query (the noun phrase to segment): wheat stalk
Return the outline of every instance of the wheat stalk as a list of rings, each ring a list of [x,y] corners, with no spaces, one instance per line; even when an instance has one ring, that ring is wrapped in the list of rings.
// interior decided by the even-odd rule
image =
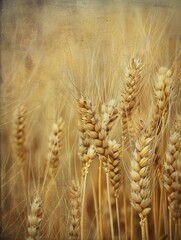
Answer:
[[[81,239],[83,240],[84,238],[84,214],[85,198],[86,187],[88,171],[90,167],[90,165],[93,160],[96,156],[96,150],[94,146],[92,145],[91,145],[87,152],[87,154],[84,154],[83,158],[85,163],[84,164],[84,165],[82,169],[82,195],[81,212]]]

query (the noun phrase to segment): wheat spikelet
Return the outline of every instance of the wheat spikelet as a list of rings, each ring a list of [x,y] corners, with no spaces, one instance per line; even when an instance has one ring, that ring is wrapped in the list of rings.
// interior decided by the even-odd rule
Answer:
[[[144,220],[146,216],[147,216],[151,209],[150,207],[151,195],[151,166],[152,158],[151,143],[152,139],[148,137],[147,137],[145,133],[142,133],[139,138],[136,142],[135,144],[135,148],[131,162],[131,203],[132,205],[138,213],[142,221],[143,220]]]
[[[107,135],[108,135],[112,128],[115,120],[118,118],[118,114],[117,103],[115,99],[111,99],[107,104],[103,104],[101,109],[102,115],[102,119],[101,124],[102,122],[102,128],[105,129]]]
[[[40,197],[37,194],[34,198],[32,204],[31,202],[30,212],[28,216],[28,227],[27,231],[28,235],[26,239],[29,240],[36,240],[38,239],[39,229],[40,222],[42,221],[42,205]]]
[[[21,165],[25,160],[25,155],[26,151],[25,144],[26,137],[25,128],[25,113],[26,115],[25,107],[26,106],[22,105],[18,108],[18,110],[16,114],[14,130],[14,149],[15,155],[17,159],[17,163]]]
[[[126,68],[125,75],[125,88],[123,94],[122,92],[120,108],[121,110],[122,129],[122,133],[125,138],[127,133],[128,127],[128,123],[134,110],[138,103],[138,95],[140,91],[141,85],[141,73],[142,65],[139,59],[134,59],[134,57],[131,61],[130,66]]]
[[[180,161],[181,153],[181,132],[177,130],[177,123],[175,123],[175,126],[170,136],[169,141],[167,146],[166,157],[164,163],[163,176],[163,180],[164,186],[168,194],[169,208],[169,209],[172,213],[174,218],[177,218],[181,216],[181,159]]]
[[[88,154],[84,154],[83,159],[82,175],[83,177],[88,174],[88,171],[90,167],[90,165],[93,160],[96,156],[96,150],[94,146],[92,145],[91,145],[88,150],[87,153]]]
[[[78,182],[74,180],[72,180],[72,183],[69,189],[70,197],[70,216],[69,233],[69,238],[72,239],[80,239],[80,228],[81,210],[81,190],[80,186]]]
[[[58,122],[53,124],[52,130],[49,137],[49,144],[48,161],[48,174],[51,178],[55,178],[55,177],[57,174],[58,169],[59,165],[59,161],[61,146],[61,137],[64,123],[63,122],[62,118],[61,118],[57,121]]]
[[[113,188],[115,197],[118,197],[118,193],[120,188],[121,182],[121,175],[120,160],[121,148],[120,144],[118,144],[114,139],[113,141],[109,141],[108,144],[109,148],[108,153],[108,162],[107,166],[109,174],[110,181]]]

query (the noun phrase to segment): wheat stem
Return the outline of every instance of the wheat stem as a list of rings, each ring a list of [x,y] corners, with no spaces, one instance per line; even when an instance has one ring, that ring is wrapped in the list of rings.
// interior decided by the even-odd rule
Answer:
[[[98,182],[99,186],[99,226],[100,240],[104,239],[103,238],[102,225],[102,162],[100,158],[99,161],[99,184]]]
[[[158,239],[159,237],[159,223],[158,219],[159,221],[158,215],[159,217],[158,206],[158,194],[159,196],[158,182],[156,182],[156,185],[153,192],[153,215],[154,229],[154,233],[155,239]],[[155,170],[154,176],[155,180],[157,177],[156,172]]]
[[[146,235],[146,239],[149,240],[149,236],[148,225],[148,217],[146,215],[145,222],[145,229]]]
[[[158,236],[160,236],[162,224],[162,218],[163,204],[163,187],[164,186],[160,185],[160,196],[159,211],[159,217],[158,232]],[[157,196],[158,198],[158,195]]]
[[[123,186],[123,200],[124,212],[124,216],[125,232],[125,238],[126,240],[128,239],[128,235],[127,222],[127,204],[126,189],[125,175],[124,171],[122,174]],[[122,160],[124,163],[124,137],[122,134]]]
[[[81,240],[84,240],[84,212],[85,198],[86,183],[87,181],[87,174],[85,174],[83,179],[83,183],[82,196],[81,211]]]
[[[145,220],[141,219],[140,224],[141,228],[141,232],[142,240],[146,240],[145,233]]]
[[[109,177],[108,172],[106,172],[106,176],[107,190],[108,203],[109,207],[110,221],[111,234],[112,240],[114,240],[114,230],[113,217],[111,204],[110,193],[109,181]]]
[[[121,235],[120,224],[120,220],[119,207],[119,201],[117,200],[119,200],[117,196],[116,198],[116,210],[117,220],[118,234],[118,239],[121,240]]]
[[[134,210],[132,205],[131,207],[131,222],[130,220],[131,224],[130,236],[131,240],[135,239],[134,238]]]
[[[94,204],[95,209],[96,223],[97,232],[97,236],[99,236],[98,238],[100,238],[99,234],[99,226],[98,228],[99,224],[98,207],[96,194],[95,187],[93,180],[92,171],[91,172],[91,182],[93,194]]]

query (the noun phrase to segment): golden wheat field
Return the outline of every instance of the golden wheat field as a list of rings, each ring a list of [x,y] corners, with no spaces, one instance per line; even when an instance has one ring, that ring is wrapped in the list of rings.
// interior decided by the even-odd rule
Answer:
[[[155,0],[136,1],[117,0],[113,1],[61,0],[4,0],[1,5],[1,129],[1,239],[6,240],[64,240],[68,239],[77,240],[177,240],[181,239],[181,1]]]

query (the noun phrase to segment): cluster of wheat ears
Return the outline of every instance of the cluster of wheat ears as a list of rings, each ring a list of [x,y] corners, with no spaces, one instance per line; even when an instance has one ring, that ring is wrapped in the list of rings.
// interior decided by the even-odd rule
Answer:
[[[5,81],[2,87],[3,97],[1,108],[3,119],[1,132],[2,136],[1,193],[1,235],[3,239],[25,239],[29,240],[42,239],[52,240],[57,239],[96,239],[100,240],[109,239],[176,240],[181,239],[181,138],[180,87],[179,52],[175,53],[167,62],[169,66],[154,66],[163,61],[154,58],[157,54],[164,59],[163,53],[167,50],[156,48],[157,43],[146,46],[145,57],[143,49],[138,59],[139,48],[136,52],[135,57],[130,54],[127,66],[119,66],[119,58],[112,59],[106,51],[107,42],[100,41],[103,47],[98,46],[91,56],[92,49],[85,49],[89,64],[85,63],[86,59],[82,58],[83,65],[72,65],[72,69],[79,69],[79,75],[70,75],[68,84],[62,83],[61,87],[53,80],[37,87],[36,98],[29,85],[36,86],[30,77],[23,87],[26,97],[22,97],[18,73],[11,82]],[[32,76],[36,71],[30,56],[25,57],[27,71],[22,77]],[[31,104],[35,99],[41,99],[46,98],[45,103],[32,110]],[[45,117],[46,103],[53,94],[57,95],[53,99],[54,105],[48,106],[49,117]],[[37,75],[36,79],[43,77],[50,72],[44,68],[43,75]],[[165,36],[160,33],[159,45]],[[80,85],[76,80],[80,75],[82,79]],[[115,49],[111,48],[112,54],[117,54]],[[12,99],[8,92],[17,96]],[[87,77],[87,87],[83,79]],[[161,30],[158,26],[155,35]],[[73,50],[74,42],[69,43]],[[44,118],[50,118],[44,124]],[[19,93],[22,98],[17,101]],[[113,65],[118,60],[118,66]],[[120,69],[125,73],[120,75]],[[28,96],[30,101],[24,101]],[[47,95],[43,95],[44,88]],[[104,54],[109,57],[102,58]],[[101,83],[102,78],[106,81]],[[4,106],[3,101],[7,101]],[[61,101],[56,100],[60,97]]]

